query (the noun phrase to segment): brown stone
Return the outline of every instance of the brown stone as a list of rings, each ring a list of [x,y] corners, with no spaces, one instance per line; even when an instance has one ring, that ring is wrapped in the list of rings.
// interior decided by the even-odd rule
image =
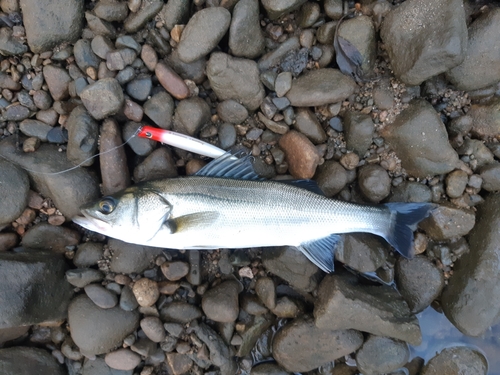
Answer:
[[[283,150],[285,152],[286,158],[289,164],[289,171],[295,178],[302,179],[309,179],[313,177],[320,160],[320,156],[317,150],[310,140],[304,135],[296,131],[289,131],[279,140],[279,145]]]
[[[161,85],[173,96],[177,99],[184,99],[188,97],[190,92],[188,87],[179,75],[172,69],[166,65],[162,63],[158,63],[155,68],[155,73]]]

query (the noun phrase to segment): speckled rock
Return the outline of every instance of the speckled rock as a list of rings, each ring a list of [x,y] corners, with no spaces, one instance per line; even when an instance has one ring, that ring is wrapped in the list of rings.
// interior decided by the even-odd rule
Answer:
[[[455,374],[466,375],[486,375],[488,372],[488,366],[486,358],[478,351],[466,346],[459,346],[445,349],[429,360],[422,370],[421,375],[451,375]]]
[[[364,273],[374,272],[385,264],[389,251],[389,247],[386,242],[379,237],[368,233],[354,233],[344,235],[342,244],[337,247],[335,254],[335,259],[345,264],[351,268],[359,272]]]
[[[145,307],[149,307],[154,305],[158,299],[160,295],[158,286],[157,282],[147,278],[141,278],[134,283],[132,290],[134,294],[139,305]]]
[[[485,103],[480,103],[472,104],[468,114],[471,118],[472,128],[471,132],[475,136],[481,139],[485,139],[489,137],[495,137],[500,131],[500,98],[495,98]]]
[[[261,30],[259,15],[259,2],[256,0],[241,0],[234,6],[229,32],[229,47],[234,56],[244,57],[252,59],[260,56],[264,49],[264,37]]]
[[[460,64],[464,59],[467,46],[467,34],[465,14],[463,4],[460,0],[425,0],[418,2],[408,2],[397,7],[387,14],[381,28],[381,37],[387,49],[395,75],[405,83],[411,85],[418,85],[429,78],[444,72]],[[427,42],[432,39],[432,43]]]
[[[358,180],[360,189],[364,196],[370,201],[374,203],[378,203],[390,194],[391,186],[391,180],[385,169],[376,164],[369,164],[359,169],[358,176]]]
[[[217,106],[217,113],[222,120],[229,123],[234,124],[240,124],[245,121],[248,117],[248,110],[241,104],[234,100],[226,100],[220,102]]]
[[[319,144],[324,142],[327,140],[327,136],[315,114],[307,108],[299,108],[296,112],[296,117],[294,125],[295,129],[305,135],[315,144]]]
[[[293,176],[298,179],[309,179],[313,177],[320,160],[320,156],[317,150],[308,138],[304,135],[296,131],[290,131],[280,138],[279,144],[280,148],[285,152],[286,158],[289,164],[289,170],[292,175]]]
[[[71,78],[66,70],[62,68],[52,65],[48,65],[43,68],[43,75],[49,89],[51,95],[54,100],[58,101],[63,100],[68,98],[69,96],[68,86],[71,81]]]
[[[124,102],[124,98],[122,88],[116,79],[112,78],[105,78],[85,87],[81,92],[80,96],[85,107],[94,118],[100,120],[117,113],[121,109]]]

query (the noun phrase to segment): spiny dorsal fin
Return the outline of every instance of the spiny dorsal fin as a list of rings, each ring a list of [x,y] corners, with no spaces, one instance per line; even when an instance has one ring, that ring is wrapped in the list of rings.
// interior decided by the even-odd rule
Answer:
[[[336,248],[338,244],[341,240],[341,236],[333,234],[332,235],[318,240],[306,242],[301,244],[298,249],[302,251],[307,258],[325,272],[330,273],[334,271],[334,253]]]
[[[235,179],[258,180],[262,179],[255,171],[252,164],[252,157],[246,153],[240,152],[233,154],[228,152],[206,165],[195,174],[197,176],[230,178]]]

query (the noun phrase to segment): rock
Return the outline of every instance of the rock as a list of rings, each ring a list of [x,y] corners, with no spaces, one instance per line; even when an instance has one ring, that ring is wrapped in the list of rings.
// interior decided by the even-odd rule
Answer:
[[[361,157],[363,157],[372,143],[374,132],[374,124],[369,115],[366,115],[359,112],[347,111],[343,119],[344,136],[346,141],[346,145],[349,150],[353,150],[355,152]]]
[[[109,266],[111,271],[117,273],[141,273],[151,265],[149,264],[153,264],[156,257],[162,254],[162,249],[158,248],[132,244],[114,239],[109,239],[108,245],[112,253],[112,257]]]
[[[290,373],[285,370],[280,366],[277,364],[270,362],[264,362],[256,365],[257,366],[252,367],[251,374],[252,375],[289,375]]]
[[[318,120],[315,114],[307,108],[299,108],[296,112],[296,121],[294,125],[295,129],[308,137],[314,144],[318,144],[323,143],[327,140],[327,136],[321,125]]]
[[[273,340],[272,347],[273,356],[280,366],[290,372],[306,372],[317,368],[323,365],[345,356],[357,350],[363,344],[363,336],[360,332],[352,330],[333,330],[316,328],[312,318],[299,318],[287,324],[277,332]]]
[[[76,63],[82,72],[86,72],[88,68],[98,69],[100,61],[99,57],[93,52],[91,45],[91,41],[83,39],[79,39],[75,44],[73,48],[73,52],[75,59]]]
[[[412,313],[416,314],[422,311],[426,308],[440,295],[444,285],[444,277],[442,271],[437,268],[427,257],[419,256],[412,259],[399,258],[396,264],[396,269],[395,278],[397,287],[401,294],[408,304]]]
[[[160,62],[156,65],[155,69],[155,73],[161,85],[173,96],[177,99],[184,99],[188,97],[190,93],[188,88],[186,84],[180,76],[171,68],[165,64]]]
[[[85,87],[81,92],[80,97],[85,107],[95,119],[100,120],[117,113],[122,108],[124,101],[124,97],[122,89],[117,80],[113,78],[105,78],[99,80],[92,84]]]
[[[80,295],[73,300],[70,305],[68,311],[68,322],[71,328],[71,337],[75,343],[85,355],[96,355],[106,353],[118,346],[122,344],[123,339],[137,328],[139,320],[139,316],[138,312],[127,312],[117,307],[109,309],[102,309],[97,306],[85,295]]]
[[[241,301],[241,306],[242,310],[251,315],[262,315],[267,313],[268,309],[264,306],[260,300],[256,295],[247,293],[242,296]]]
[[[67,374],[67,370],[61,366],[49,352],[45,350],[37,348],[19,346],[0,349],[0,366],[3,375],[24,375],[40,373],[38,374],[64,375]]]
[[[341,23],[338,29],[338,35],[351,43],[359,52],[362,58],[361,71],[363,76],[367,77],[373,75],[372,71],[375,65],[375,60],[377,55],[376,47],[377,47],[375,27],[373,23],[372,18],[364,15],[348,19]]]
[[[451,198],[457,198],[461,197],[465,190],[468,181],[468,177],[467,173],[461,170],[456,170],[446,175],[446,191],[447,195]]]
[[[297,9],[307,1],[305,0],[287,0],[283,1],[269,0],[263,0],[262,3],[270,19],[274,20],[285,14],[289,13]]]
[[[193,365],[193,360],[189,358],[186,354],[174,353],[167,353],[166,358],[166,363],[167,367],[170,371],[168,372],[174,375],[179,375],[188,373]]]
[[[407,344],[398,340],[394,340],[390,338],[370,335],[356,354],[356,363],[359,371],[367,375],[376,375],[389,373],[402,367],[407,363],[410,354],[409,349]]]
[[[107,365],[111,368],[124,371],[133,370],[138,366],[141,361],[141,357],[129,349],[118,349],[118,350],[111,352],[106,355],[104,359]]]
[[[156,317],[151,316],[144,318],[140,321],[140,325],[145,334],[151,341],[156,342],[160,342],[164,340],[166,336],[165,330],[164,329],[163,324],[160,319]]]
[[[41,1],[33,0],[22,0],[20,3],[27,40],[32,52],[37,53],[51,50],[54,47],[65,42],[72,43],[78,39],[81,33],[83,26],[84,5],[82,1],[76,0],[65,1],[65,0],[56,1],[48,0]]]
[[[451,205],[440,205],[430,213],[429,217],[423,220],[419,225],[431,239],[438,241],[444,241],[463,236],[468,234],[474,226],[475,222],[475,215],[473,211],[454,207]]]
[[[90,30],[96,35],[100,35],[108,37],[112,39],[116,38],[117,31],[115,27],[109,22],[102,20],[94,15],[93,13],[89,12],[85,12],[85,17],[87,21],[87,24]]]
[[[458,156],[449,143],[446,129],[439,116],[429,103],[423,100],[417,99],[410,102],[408,108],[404,110],[395,118],[394,122],[383,129],[380,134],[393,149],[401,160],[402,165],[410,175],[423,178],[434,175],[447,173],[460,166]]]
[[[47,252],[0,252],[0,277],[2,285],[0,289],[0,300],[9,302],[0,304],[0,314],[2,318],[0,322],[0,328],[6,328],[37,324],[62,320],[65,318],[67,309],[72,293],[70,285],[65,282],[64,276],[68,267],[61,256]]]
[[[467,34],[465,14],[463,5],[460,0],[443,0],[437,1],[425,0],[418,3],[411,2],[395,8],[387,14],[381,28],[381,37],[386,47],[395,75],[405,83],[409,85],[418,85],[429,78],[445,72],[461,63],[464,59],[467,46]],[[426,42],[433,40],[432,45]]]
[[[475,375],[486,375],[488,372],[488,364],[486,359],[482,353],[466,346],[458,346],[456,347],[446,348],[429,360],[422,370],[421,375],[452,374]]]
[[[235,127],[231,124],[227,123],[222,123],[218,129],[219,145],[222,149],[227,150],[231,147],[235,145],[236,141],[237,135]]]
[[[150,71],[154,71],[157,63],[158,63],[158,56],[155,49],[150,45],[145,43],[142,47],[141,52],[141,58],[146,66]]]
[[[262,255],[262,260],[264,265],[268,271],[278,276],[288,282],[295,287],[306,292],[310,292],[317,287],[318,268],[313,263],[309,262],[305,256],[297,248],[289,246],[283,246],[285,247],[267,248]]]
[[[225,34],[229,27],[231,19],[231,15],[229,11],[222,7],[209,7],[201,10],[195,13],[190,19],[182,32],[181,38],[177,47],[177,51],[181,60],[187,63],[193,62],[207,55],[214,49]]]
[[[395,290],[388,286],[371,286],[361,285],[350,275],[335,274],[326,276],[322,281],[318,289],[318,297],[315,304],[314,311],[315,323],[318,328],[334,330],[341,329],[354,329],[376,335],[389,337],[404,341],[416,346],[420,345],[422,338],[418,321],[410,312],[407,304]]]
[[[229,46],[232,55],[251,59],[259,57],[264,50],[264,37],[261,29],[259,17],[259,2],[256,0],[241,0],[234,6],[229,32]]]
[[[248,112],[246,108],[235,100],[226,100],[220,102],[217,106],[217,113],[222,121],[232,124],[240,124],[244,122],[248,117]]]
[[[389,195],[391,190],[391,180],[384,168],[376,164],[369,164],[360,168],[358,175],[358,179],[359,187],[364,196],[370,201],[374,203],[378,203]]]
[[[147,0],[142,3],[141,9],[134,13],[130,13],[128,17],[124,20],[124,29],[130,34],[134,33],[138,31],[144,27],[147,23],[155,17],[162,8],[164,3],[162,0]]]
[[[204,293],[202,299],[202,308],[207,317],[212,320],[218,322],[233,322],[237,319],[239,311],[238,300],[238,294],[241,290],[241,285],[235,281],[226,281],[222,283]]]
[[[146,101],[143,106],[144,114],[148,116],[155,124],[164,129],[170,129],[172,125],[172,121],[174,109],[174,102],[171,96],[166,92],[161,91],[151,96],[151,98]]]
[[[390,202],[431,202],[432,198],[432,193],[429,187],[418,182],[414,181],[404,181],[403,183],[393,188],[392,194],[389,199]]]
[[[174,50],[171,54],[167,56],[167,62],[183,79],[187,79],[191,80],[197,84],[200,84],[204,82],[206,78],[205,70],[206,64],[206,59],[207,58],[203,57],[195,61],[190,63],[186,63],[181,60],[178,55],[177,50]]]
[[[373,99],[374,103],[379,109],[383,110],[387,110],[393,107],[395,103],[394,95],[391,90],[390,79],[383,79],[377,83],[374,87],[373,92]]]
[[[122,128],[123,139],[128,141],[128,144],[135,154],[142,156],[146,156],[152,153],[156,146],[156,142],[151,139],[138,137],[135,135],[139,128],[142,127],[142,124],[131,121],[127,121]]]
[[[170,149],[162,147],[153,151],[151,154],[147,156],[145,160],[134,169],[134,181],[136,182],[164,178],[170,178],[177,177],[178,174],[174,159],[171,154]]]
[[[335,259],[347,265],[351,268],[359,272],[364,273],[374,272],[385,264],[389,251],[388,245],[379,237],[368,233],[354,233],[344,235],[342,246],[338,246],[335,253]]]
[[[172,302],[167,305],[160,310],[160,316],[163,321],[179,323],[185,324],[190,322],[201,317],[202,313],[199,308],[195,306],[185,302]]]
[[[500,191],[500,163],[496,162],[491,163],[480,168],[479,172],[481,177],[483,181],[482,186],[483,189],[491,192]]]
[[[53,128],[49,125],[41,121],[29,119],[24,119],[19,125],[19,130],[25,135],[29,137],[37,137],[40,141],[47,142],[48,134]]]
[[[185,24],[189,18],[189,4],[182,0],[174,0],[165,4],[159,14],[159,16],[164,22],[168,30],[172,30],[175,25]]]
[[[13,80],[11,75],[1,72],[0,75],[0,88],[5,89],[7,89],[13,91],[18,91],[22,88],[20,83]]]
[[[62,68],[52,65],[47,65],[43,67],[43,75],[49,89],[52,98],[56,101],[66,100],[69,96],[68,86],[71,81],[71,78],[66,70]]]
[[[199,97],[193,97],[180,101],[174,113],[174,129],[180,132],[193,136],[197,135],[202,126],[209,122],[211,114],[210,111],[210,107],[205,100]]]
[[[124,286],[124,287],[120,296],[120,300],[119,304],[121,309],[125,311],[133,311],[139,307],[139,305],[132,290],[129,286]]]
[[[471,133],[475,136],[482,139],[486,139],[490,137],[495,137],[500,131],[500,98],[496,98],[484,103],[480,103],[472,104],[468,114],[472,120],[472,128]]]
[[[323,68],[308,72],[292,82],[292,86],[286,95],[292,106],[300,107],[317,106],[328,104],[336,103],[341,101],[352,95],[357,87],[353,80],[340,72],[339,70],[327,68]]]
[[[75,165],[89,166],[93,164],[94,159],[88,160],[96,153],[99,134],[98,124],[90,115],[83,106],[77,106],[71,113],[67,120],[65,125],[68,130],[68,135],[67,158]]]
[[[267,308],[271,310],[276,307],[276,292],[274,283],[272,279],[268,277],[262,277],[257,280],[255,287],[255,291],[257,295]]]
[[[109,22],[122,21],[127,17],[128,13],[128,7],[126,3],[121,2],[117,2],[110,0],[99,0],[93,10],[96,16]]]
[[[101,271],[89,268],[84,268],[82,269],[71,269],[66,272],[66,278],[69,283],[74,286],[79,288],[83,288],[92,282],[96,282],[100,281],[105,277]]]
[[[176,281],[181,279],[186,276],[189,272],[189,264],[184,262],[178,261],[171,262],[166,262],[161,265],[161,270],[163,274],[168,280],[172,281]]]
[[[105,362],[104,358],[96,357],[94,360],[85,359],[83,365],[83,375],[132,375],[134,371],[123,371],[111,369]]]
[[[259,70],[264,72],[263,76],[265,82],[266,80],[270,90],[274,90],[274,81],[276,74],[271,73],[269,69],[277,65],[289,54],[299,49],[301,45],[298,36],[294,36],[289,38],[282,43],[275,49],[270,51],[263,56],[261,58],[258,63]],[[267,79],[266,75],[270,75]]]
[[[3,119],[7,121],[21,121],[29,117],[30,113],[29,109],[28,108],[23,106],[18,103],[14,103],[14,104],[9,105],[6,109],[3,115]]]
[[[31,249],[50,250],[59,253],[63,253],[67,251],[66,246],[74,246],[78,244],[80,240],[80,234],[74,230],[63,227],[51,225],[45,222],[41,222],[29,229],[23,237],[22,244],[24,246]]]
[[[274,315],[275,315],[279,318],[283,318],[288,319],[293,318],[297,318],[298,316],[303,314],[303,307],[299,305],[296,301],[286,296],[284,296],[277,299],[276,306],[272,311]]]
[[[259,79],[259,73],[257,65],[254,61],[245,59],[234,58],[222,52],[214,52],[211,56],[207,64],[206,71],[211,86],[220,101],[225,100],[234,99],[251,111],[255,110],[259,107],[263,100],[265,93],[263,86]]]
[[[318,167],[316,175],[315,180],[320,188],[324,193],[328,197],[332,197],[337,194],[346,186],[348,179],[346,171],[337,161],[329,160]]]
[[[18,237],[16,233],[0,233],[0,252],[6,251],[11,249],[15,247],[18,243]],[[0,224],[0,226],[2,225],[4,224]]]
[[[158,299],[160,295],[158,286],[157,282],[154,281],[147,278],[143,278],[136,281],[133,286],[132,290],[134,294],[139,305],[145,307],[149,307],[154,305]]]
[[[89,284],[84,287],[85,292],[88,297],[99,307],[104,309],[108,309],[113,307],[117,305],[118,301],[117,295],[102,286],[97,284]]]
[[[149,98],[152,87],[152,83],[150,75],[140,75],[126,85],[126,90],[127,94],[134,99],[141,102]]]
[[[13,32],[10,28],[4,27],[0,29],[0,51],[2,55],[9,56],[21,55],[27,52],[28,48],[23,42],[20,38],[13,36]]]
[[[324,3],[325,12],[328,16],[329,17],[334,20],[339,20],[343,15],[343,5],[342,0],[326,0]]]
[[[469,242],[470,250],[455,262],[453,275],[448,281],[448,285],[444,290],[441,297],[443,309],[449,320],[463,333],[472,336],[478,336],[484,333],[489,327],[495,323],[500,310],[500,303],[496,297],[500,291],[498,282],[500,274],[495,266],[499,252],[499,234],[497,230],[500,220],[498,208],[500,204],[500,194],[492,194],[486,198],[484,202],[478,206],[477,221],[469,236]]]
[[[102,124],[100,131],[100,154],[99,158],[100,164],[102,184],[102,191],[104,195],[110,195],[124,189],[130,185],[130,178],[125,149],[119,146],[124,142],[121,135],[121,129],[117,122],[113,119],[106,119]]]
[[[0,201],[0,228],[13,222],[22,214],[28,203],[29,181],[27,173],[23,170],[5,160],[1,159],[0,162],[0,181],[3,181],[0,185],[0,195],[2,198]]]
[[[279,146],[285,153],[287,161],[289,164],[289,169],[292,176],[298,179],[309,179],[313,177],[320,160],[320,156],[317,150],[308,138],[304,135],[295,131],[290,131],[279,139]]]
[[[500,43],[495,36],[497,31],[500,26],[500,9],[493,8],[478,17],[468,28],[468,43],[466,50],[465,58],[462,63],[447,72],[447,77],[458,89],[467,91],[481,89],[497,83],[500,79],[500,70],[499,66],[500,58],[495,52],[500,48]]]

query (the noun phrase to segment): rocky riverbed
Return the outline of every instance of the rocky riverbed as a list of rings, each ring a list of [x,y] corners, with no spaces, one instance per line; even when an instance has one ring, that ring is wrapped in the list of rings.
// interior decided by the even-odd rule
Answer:
[[[5,375],[44,374],[78,375],[223,374],[278,374],[301,373],[342,375],[369,374],[500,374],[497,319],[500,314],[500,38],[500,9],[495,2],[467,0],[363,0],[358,3],[336,0],[167,0],[0,0],[0,372]],[[200,251],[181,251],[133,245],[82,229],[71,221],[83,204],[141,181],[191,175],[208,162],[207,158],[132,136],[142,123],[200,138],[226,150],[244,148],[255,157],[255,169],[263,178],[316,180],[327,197],[367,204],[390,202],[433,202],[439,205],[415,233],[415,258],[401,259],[383,240],[368,234],[347,234],[336,254],[336,272],[327,276],[293,247]],[[352,76],[336,55],[361,56]],[[339,51],[339,39],[349,48]]]

